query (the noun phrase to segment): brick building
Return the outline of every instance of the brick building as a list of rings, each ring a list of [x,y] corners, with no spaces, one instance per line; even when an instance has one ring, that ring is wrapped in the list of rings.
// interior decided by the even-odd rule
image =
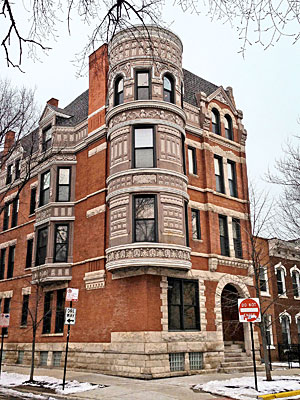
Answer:
[[[278,239],[266,239],[260,238],[258,244],[260,250],[262,250],[262,260],[260,274],[260,283],[262,302],[262,308],[266,310],[265,320],[267,333],[267,337],[273,360],[281,359],[287,360],[286,351],[291,345],[300,345],[300,310],[299,306],[300,296],[300,253],[299,240],[286,241]]]
[[[243,114],[236,107],[232,89],[215,85],[182,68],[182,44],[179,38],[168,30],[150,27],[148,36],[143,28],[135,28],[134,36],[127,30],[119,32],[108,45],[104,45],[91,55],[89,61],[89,88],[65,108],[58,108],[58,100],[50,99],[42,113],[38,129],[23,141],[0,174],[0,187],[5,196],[5,208],[1,221],[1,271],[0,292],[2,311],[10,311],[11,322],[5,342],[6,362],[29,362],[31,343],[30,320],[27,311],[33,305],[36,287],[41,287],[44,294],[37,314],[42,321],[37,332],[36,360],[43,365],[61,365],[66,338],[63,316],[66,287],[79,288],[76,325],[71,329],[69,367],[97,370],[106,373],[147,378],[183,374],[204,369],[213,371],[226,367],[226,345],[236,340],[249,355],[250,344],[248,327],[237,322],[237,297],[248,297],[252,289],[252,273],[248,240],[249,220],[247,178],[245,151],[246,132],[242,123]],[[25,173],[27,141],[34,143],[34,150],[42,159],[17,199],[17,187]]]

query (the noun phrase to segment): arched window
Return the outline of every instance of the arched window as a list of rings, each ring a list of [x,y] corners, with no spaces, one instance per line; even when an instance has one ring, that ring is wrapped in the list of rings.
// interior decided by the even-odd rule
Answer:
[[[217,109],[213,108],[211,112],[212,126],[212,132],[219,135],[221,134],[220,125],[220,115]]]
[[[174,80],[171,75],[167,74],[166,74],[163,79],[163,97],[164,101],[171,102],[169,103],[174,103],[174,97],[175,99],[174,92]]]
[[[281,314],[279,317],[281,326],[282,334],[282,340],[284,345],[288,345],[291,344],[290,324],[290,317],[286,312],[285,314]]]
[[[182,82],[181,85],[181,107],[184,108],[184,86]]]
[[[286,293],[286,287],[285,282],[286,270],[284,266],[280,263],[276,265],[275,268],[277,283],[278,295],[285,295]]]
[[[291,272],[291,273],[293,288],[294,297],[300,297],[300,275],[298,269],[293,269]]]
[[[231,117],[227,114],[225,116],[224,126],[225,124],[225,137],[230,140],[233,140],[233,136],[232,121]]]
[[[117,78],[115,82],[115,100],[114,105],[116,106],[124,103],[124,82],[123,77],[121,77],[121,76]]]

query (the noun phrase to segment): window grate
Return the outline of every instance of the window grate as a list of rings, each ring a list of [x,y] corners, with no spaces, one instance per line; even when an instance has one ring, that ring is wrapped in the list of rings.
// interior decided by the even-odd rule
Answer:
[[[190,369],[193,370],[198,370],[203,369],[203,353],[197,352],[191,352],[193,353],[189,353],[189,357]]]
[[[40,354],[40,366],[47,366],[48,355],[48,351],[41,351]]]
[[[58,367],[60,367],[61,361],[62,352],[60,351],[54,351],[53,354],[53,366]]]
[[[171,353],[169,354],[170,370],[171,372],[178,371],[184,371],[184,353]]]
[[[20,350],[18,351],[17,364],[23,364],[24,356],[24,350]]]

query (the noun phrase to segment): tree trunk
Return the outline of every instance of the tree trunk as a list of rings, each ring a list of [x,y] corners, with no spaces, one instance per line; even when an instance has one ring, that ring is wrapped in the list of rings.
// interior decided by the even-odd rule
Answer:
[[[36,328],[34,325],[33,330],[32,346],[31,355],[31,362],[30,377],[29,381],[32,382],[34,381],[34,377],[35,359],[35,352],[36,334]]]
[[[263,321],[259,324],[261,334],[263,350],[263,358],[265,366],[266,380],[268,381],[272,381],[272,379],[269,361],[269,355],[267,345],[266,335],[265,328]]]

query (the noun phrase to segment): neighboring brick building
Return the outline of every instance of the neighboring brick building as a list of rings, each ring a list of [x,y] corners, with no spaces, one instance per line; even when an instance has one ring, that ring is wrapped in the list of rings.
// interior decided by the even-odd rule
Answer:
[[[252,289],[252,272],[248,239],[249,225],[248,193],[245,151],[246,132],[242,124],[242,112],[236,109],[232,89],[215,85],[181,68],[182,42],[171,31],[150,27],[151,44],[143,28],[136,29],[135,38],[127,31],[119,32],[109,45],[104,45],[90,56],[89,88],[64,109],[58,108],[58,101],[52,98],[46,106],[39,122],[39,128],[31,136],[41,157],[47,155],[20,195],[19,202],[15,197],[19,180],[14,171],[16,163],[11,157],[0,177],[1,192],[6,191],[8,175],[14,183],[5,199],[6,207],[2,217],[1,248],[1,271],[0,294],[5,312],[10,308],[11,322],[5,342],[7,362],[29,362],[31,337],[26,307],[32,305],[34,287],[29,282],[38,283],[43,286],[43,300],[39,309],[39,317],[44,319],[38,330],[36,359],[43,365],[60,365],[66,339],[66,329],[63,325],[64,296],[66,287],[80,288],[76,324],[71,330],[69,366],[96,370],[106,373],[147,378],[182,374],[203,369],[214,370],[224,367],[224,341],[240,341],[249,355],[250,344],[248,327],[237,322],[237,297],[248,297]],[[25,160],[21,160],[21,179],[25,170]],[[14,157],[16,161],[22,157],[21,149]]]
[[[285,351],[292,344],[296,345],[300,344],[300,310],[299,306],[300,296],[300,246],[299,240],[286,241],[277,239],[267,239],[259,238],[258,245],[262,255],[262,265],[260,273],[260,282],[262,301],[262,309],[267,309],[265,317],[267,332],[267,337],[270,344],[271,356],[273,360],[282,359],[286,359]]]

